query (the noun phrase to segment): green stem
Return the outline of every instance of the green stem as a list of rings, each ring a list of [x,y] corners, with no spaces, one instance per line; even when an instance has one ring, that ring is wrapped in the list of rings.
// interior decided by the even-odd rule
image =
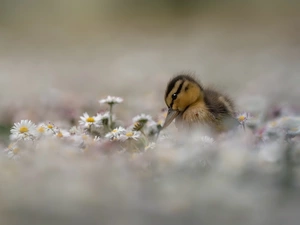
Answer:
[[[144,145],[144,147],[148,146],[149,145],[149,141],[148,138],[142,129],[140,131],[142,134],[144,138],[143,140],[143,138],[141,139]]]
[[[110,130],[113,130],[112,123],[112,112],[113,104],[110,104],[110,109],[109,113],[110,111],[109,122],[109,126]]]
[[[282,173],[281,178],[281,183],[283,188],[287,189],[291,189],[294,187],[295,181],[295,166],[292,158],[292,154],[294,146],[294,143],[287,141],[287,145],[284,150],[283,167],[281,173]]]
[[[135,143],[134,141],[132,144],[135,149],[139,152],[140,152],[140,150]]]
[[[128,150],[132,153],[136,152],[136,151],[140,152],[140,150],[135,143],[135,140],[131,139],[128,139],[128,146],[129,146]]]
[[[131,139],[128,140],[128,145],[129,145],[128,149],[131,153],[133,150],[133,144]]]

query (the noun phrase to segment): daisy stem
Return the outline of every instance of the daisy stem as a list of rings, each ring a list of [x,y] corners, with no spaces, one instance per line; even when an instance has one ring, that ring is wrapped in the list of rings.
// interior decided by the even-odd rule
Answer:
[[[113,104],[108,104],[110,105],[109,118],[109,126],[110,130],[113,130],[112,125],[112,112]]]
[[[87,131],[90,135],[92,133],[91,130],[91,128],[92,124],[90,124],[87,129]]]
[[[132,152],[133,150],[133,144],[131,139],[128,140],[129,144],[129,151]]]
[[[134,142],[133,144],[134,148],[139,152],[140,152],[140,150]]]
[[[139,131],[143,134],[145,142],[143,140],[143,143],[146,147],[149,143],[149,141],[146,135],[142,129]]]
[[[129,145],[129,151],[132,152],[132,153],[137,151],[140,152],[139,148],[137,146],[134,142],[136,142],[132,139],[128,139],[129,144],[128,142]]]

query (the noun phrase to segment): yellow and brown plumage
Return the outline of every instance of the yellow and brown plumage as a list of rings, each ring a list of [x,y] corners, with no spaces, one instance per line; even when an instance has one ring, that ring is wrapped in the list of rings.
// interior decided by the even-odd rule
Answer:
[[[235,111],[233,102],[225,95],[218,92],[210,88],[204,88],[196,79],[189,75],[179,75],[170,80],[167,86],[165,94],[165,101],[168,108],[168,113],[163,128],[166,128],[175,118],[175,124],[177,128],[190,128],[200,126],[209,128],[216,132],[226,131],[238,124],[238,123],[234,116]]]

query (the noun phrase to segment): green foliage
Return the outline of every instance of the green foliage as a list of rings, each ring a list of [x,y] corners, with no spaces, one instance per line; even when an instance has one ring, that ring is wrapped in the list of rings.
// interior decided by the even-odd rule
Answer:
[[[6,125],[0,124],[0,139],[3,140],[7,140],[10,133],[10,126]]]

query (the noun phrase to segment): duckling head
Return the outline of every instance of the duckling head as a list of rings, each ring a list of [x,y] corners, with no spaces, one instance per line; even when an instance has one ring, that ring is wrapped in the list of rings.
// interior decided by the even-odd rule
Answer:
[[[166,89],[165,96],[165,101],[168,108],[168,113],[164,125],[162,129],[166,128],[178,115],[186,110],[190,106],[197,102],[204,101],[204,92],[202,87],[199,82],[198,82],[192,77],[188,75],[178,75],[171,79],[168,84]]]

